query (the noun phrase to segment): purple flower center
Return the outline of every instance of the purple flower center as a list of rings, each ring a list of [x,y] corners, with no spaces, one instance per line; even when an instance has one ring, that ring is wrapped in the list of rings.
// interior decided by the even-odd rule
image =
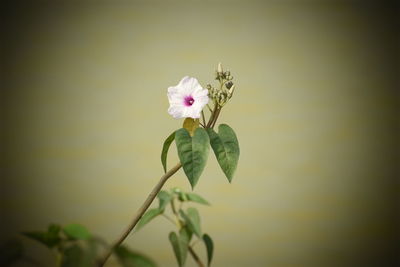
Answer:
[[[187,106],[191,106],[194,102],[195,101],[191,95],[187,96],[184,98],[184,105]]]

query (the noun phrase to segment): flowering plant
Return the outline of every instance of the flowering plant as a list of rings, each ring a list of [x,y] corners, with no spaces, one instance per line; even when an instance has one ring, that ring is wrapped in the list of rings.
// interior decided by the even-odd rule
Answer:
[[[138,211],[136,216],[125,232],[117,239],[112,247],[117,248],[137,224],[141,225],[146,223],[154,217],[163,213],[163,204],[157,209],[151,209],[146,212],[150,205],[157,195],[164,202],[170,203],[173,207],[173,197],[164,191],[160,191],[165,182],[182,167],[193,189],[197,183],[206,165],[210,148],[210,145],[222,170],[230,183],[236,169],[240,153],[239,144],[235,133],[231,127],[226,124],[219,124],[218,133],[213,129],[223,108],[233,95],[235,88],[230,71],[224,71],[220,62],[214,76],[219,82],[218,88],[208,84],[204,90],[196,79],[186,76],[176,85],[168,88],[168,98],[170,105],[168,112],[175,118],[185,118],[182,128],[175,131],[167,137],[163,145],[161,156],[161,160],[165,173]],[[189,244],[190,238],[193,234],[204,241],[207,248],[208,258],[208,264],[210,264],[213,251],[212,239],[207,235],[202,235],[199,226],[199,215],[196,209],[190,208],[185,212],[181,208],[178,212],[173,208],[174,213],[177,217],[179,229],[179,235],[172,231],[169,236],[175,255],[180,266],[184,265],[187,249],[192,250]],[[169,148],[174,139],[175,141],[180,162],[167,171],[167,157]],[[112,253],[112,249],[98,262],[102,265]],[[210,113],[207,120],[203,109],[206,105]],[[194,257],[199,266],[203,266],[196,255]],[[212,108],[208,103],[211,98]],[[199,199],[197,195],[193,198]]]
[[[179,266],[184,266],[188,252],[200,267],[204,266],[203,262],[195,252],[193,246],[198,241],[204,242],[207,253],[207,265],[210,266],[213,255],[214,245],[210,236],[202,232],[200,225],[200,215],[196,208],[190,207],[185,210],[181,207],[188,202],[193,202],[206,205],[210,204],[204,198],[192,192],[184,192],[176,187],[169,191],[161,190],[166,181],[182,167],[185,174],[193,190],[196,185],[206,165],[209,153],[211,147],[222,170],[230,183],[237,167],[240,151],[238,141],[235,133],[231,127],[226,124],[219,124],[217,133],[214,128],[223,108],[233,96],[235,88],[230,72],[223,70],[220,62],[215,73],[215,79],[220,83],[216,88],[209,83],[204,90],[196,78],[186,76],[182,78],[178,84],[168,88],[167,93],[169,104],[168,113],[177,119],[184,118],[183,127],[170,134],[166,139],[163,145],[161,155],[161,162],[165,172],[137,212],[134,218],[127,228],[110,247],[103,240],[92,236],[84,226],[77,224],[71,224],[63,227],[56,224],[50,225],[47,231],[24,232],[24,235],[40,242],[51,249],[56,249],[60,266],[103,266],[113,252],[123,266],[156,266],[153,261],[142,254],[134,252],[121,244],[134,229],[139,230],[157,216],[162,215],[177,226],[179,232],[170,232],[169,238]],[[169,149],[174,140],[176,145],[180,162],[167,171],[167,158]],[[160,200],[157,208],[148,209],[156,197]],[[99,243],[103,248],[103,254],[99,257],[97,256]],[[166,208],[170,204],[172,214],[167,215]],[[180,203],[179,208],[175,207],[176,200]],[[197,237],[193,243],[190,242]],[[207,106],[206,111],[202,110]]]

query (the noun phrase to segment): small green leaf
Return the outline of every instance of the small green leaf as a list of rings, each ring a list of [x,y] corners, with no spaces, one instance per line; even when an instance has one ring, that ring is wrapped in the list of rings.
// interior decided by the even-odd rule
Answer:
[[[187,251],[188,247],[185,238],[183,241],[180,235],[179,237],[175,232],[171,232],[169,235],[169,239],[171,244],[176,258],[180,267],[185,265],[185,263],[187,255]]]
[[[167,157],[169,148],[171,144],[175,138],[175,132],[171,133],[164,142],[161,155],[161,161],[163,166],[164,172],[167,172]]]
[[[180,214],[185,221],[189,230],[193,232],[195,234],[196,234],[200,239],[202,235],[201,233],[200,220],[200,216],[196,208],[191,207],[187,209],[186,213],[182,210],[179,211]]]
[[[142,227],[148,223],[157,216],[161,214],[162,212],[161,210],[157,208],[153,208],[146,211],[139,221],[137,225],[136,230],[138,230],[142,228]]]
[[[179,235],[181,239],[184,243],[189,244],[190,241],[193,235],[193,233],[188,227],[184,226],[179,230]]]
[[[59,233],[47,232],[36,231],[33,231],[29,232],[23,232],[22,234],[43,244],[50,248],[57,246],[60,243],[61,239],[58,234]]]
[[[147,256],[137,252],[128,249],[128,248],[124,246],[120,246],[116,248],[115,247],[114,251],[118,258],[118,260],[123,267],[155,267],[157,266],[155,262],[150,258]]]
[[[220,130],[218,134],[212,129],[208,127],[207,132],[210,138],[210,142],[218,162],[221,168],[230,182],[231,182],[235,171],[236,170],[240,152],[239,144],[235,133],[232,128],[225,124],[221,124],[218,129]]]
[[[91,236],[88,230],[85,226],[78,224],[69,224],[63,228],[63,232],[67,235],[68,238],[75,240],[86,240],[90,238]]]
[[[193,137],[191,137],[189,133],[185,128],[180,128],[182,129],[177,130],[175,136],[175,140],[177,148],[179,158],[182,165],[185,173],[193,189],[205,167],[207,161],[209,150],[209,138],[207,132],[202,128],[198,128],[196,129]]]
[[[208,234],[204,234],[203,236],[203,240],[206,246],[207,253],[208,265],[209,267],[212,260],[213,255],[213,251],[214,247],[213,242],[211,238]]]
[[[158,209],[163,212],[170,201],[171,201],[172,197],[169,193],[163,190],[159,192],[157,196],[159,200],[159,207]]]
[[[188,199],[188,200],[198,203],[206,205],[210,205],[210,203],[202,197],[200,195],[193,193],[186,193],[186,195]]]

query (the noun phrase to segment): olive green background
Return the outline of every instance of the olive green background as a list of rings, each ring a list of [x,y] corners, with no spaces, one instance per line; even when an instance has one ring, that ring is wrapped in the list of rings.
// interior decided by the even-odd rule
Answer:
[[[2,55],[2,99],[3,103],[1,208],[2,236],[8,238],[23,230],[43,229],[51,222],[65,224],[78,221],[111,242],[123,230],[163,172],[160,160],[161,147],[165,138],[183,122],[168,115],[167,87],[174,85],[185,75],[196,77],[203,86],[213,82],[214,71],[219,60],[233,73],[237,88],[234,96],[224,109],[219,120],[235,128],[241,147],[239,165],[232,184],[228,183],[211,152],[208,164],[195,190],[211,202],[211,207],[197,206],[201,212],[203,230],[213,237],[215,244],[214,266],[392,266],[399,248],[398,229],[398,122],[398,23],[395,18],[399,10],[387,1],[382,3],[319,1],[149,1],[49,2],[7,5],[3,14]],[[153,257],[162,266],[175,266],[175,260],[167,236],[174,227],[166,219],[159,218],[126,240],[127,245]],[[189,183],[181,171],[166,184],[166,188],[177,186],[190,191]],[[34,254],[49,256],[41,260],[45,266],[52,266],[52,260],[44,248],[33,248]],[[170,166],[178,161],[174,147],[168,162]],[[204,258],[204,248],[199,243],[196,248]],[[196,266],[191,258],[186,266]],[[107,266],[115,266],[112,259]]]

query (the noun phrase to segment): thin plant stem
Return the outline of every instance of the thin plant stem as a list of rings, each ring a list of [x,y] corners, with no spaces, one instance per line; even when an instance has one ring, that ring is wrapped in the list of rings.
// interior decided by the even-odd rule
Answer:
[[[199,242],[199,239],[197,239],[194,241],[193,242],[190,246],[193,247]]]
[[[207,106],[210,112],[212,113],[213,111],[211,107],[210,107],[208,103]]]
[[[153,189],[137,212],[129,226],[126,229],[120,236],[113,244],[107,252],[100,258],[98,262],[98,266],[104,266],[105,263],[111,255],[115,248],[117,248],[125,239],[134,228],[140,219],[149,207],[167,180],[172,176],[182,167],[181,163],[178,163],[161,177],[159,181]]]
[[[215,105],[214,110],[213,110],[209,120],[206,126],[206,128],[210,128],[210,127],[214,120],[216,114],[217,108],[218,110],[218,106],[215,102]]]
[[[206,121],[204,113],[204,112],[202,109],[201,113],[203,121],[203,125],[206,125]]]
[[[211,128],[214,128],[215,125],[220,113],[221,109],[222,108],[218,108],[216,112],[215,118],[211,126]]]
[[[201,260],[190,245],[189,247],[188,245],[188,249],[191,255],[198,265],[200,267],[204,267],[204,265]]]

